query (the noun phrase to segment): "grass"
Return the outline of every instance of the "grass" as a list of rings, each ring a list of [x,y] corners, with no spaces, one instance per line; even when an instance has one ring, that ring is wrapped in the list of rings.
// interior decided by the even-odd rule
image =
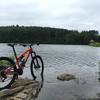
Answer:
[[[100,43],[98,42],[93,42],[95,43],[91,43],[88,45],[95,47],[100,47]]]
[[[3,60],[1,60],[0,63],[0,70],[10,67],[12,65],[9,61]],[[13,61],[14,60],[14,56],[10,56],[9,59],[10,57]]]

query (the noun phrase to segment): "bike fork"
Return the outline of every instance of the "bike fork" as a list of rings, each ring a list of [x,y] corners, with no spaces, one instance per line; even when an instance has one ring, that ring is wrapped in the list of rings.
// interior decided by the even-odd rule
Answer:
[[[38,60],[36,56],[36,52],[32,52],[34,53],[34,57],[36,57],[35,60],[36,58],[36,62],[33,62],[35,67],[33,68],[40,68]]]

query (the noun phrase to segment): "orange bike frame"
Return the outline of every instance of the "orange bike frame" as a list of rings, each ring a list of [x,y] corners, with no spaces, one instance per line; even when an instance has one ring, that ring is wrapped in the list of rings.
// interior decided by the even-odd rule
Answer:
[[[20,65],[20,59],[23,55],[25,62],[24,63],[25,65],[27,61],[29,57],[29,56],[32,52],[33,51],[31,47],[30,47],[18,57],[16,55],[16,61],[15,65],[12,66],[15,66],[18,70],[20,67],[24,67]],[[14,71],[13,67],[9,67],[5,70],[5,74],[11,74],[13,71],[14,73]],[[17,65],[19,66],[16,66]]]
[[[16,57],[16,62],[19,68],[20,66],[19,61],[20,63],[20,58],[23,56],[25,60],[25,64],[24,62],[25,65],[28,59],[30,54],[31,54],[32,50],[32,48],[30,47],[18,57]]]

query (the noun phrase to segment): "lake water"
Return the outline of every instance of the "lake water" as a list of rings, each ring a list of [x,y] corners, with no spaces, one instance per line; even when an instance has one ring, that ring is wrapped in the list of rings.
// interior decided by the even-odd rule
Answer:
[[[41,45],[39,46],[33,46],[33,48],[43,59],[45,67],[44,74],[44,84],[36,100],[95,100],[92,98],[99,98],[100,94],[100,83],[98,79],[100,77],[99,75],[100,67],[99,69],[100,53],[100,48],[91,47],[89,46],[71,45]],[[13,54],[11,47],[9,47],[5,44],[0,44],[0,56],[12,56],[12,52]],[[74,80],[69,81],[65,81],[63,82],[56,79],[58,74],[59,75],[63,73],[66,73],[75,75],[76,79]],[[22,77],[32,78],[30,74],[30,71],[28,67],[27,67],[24,72],[24,74]],[[18,51],[18,54],[26,48],[20,46],[16,46],[16,50]],[[29,66],[30,62],[26,65]]]

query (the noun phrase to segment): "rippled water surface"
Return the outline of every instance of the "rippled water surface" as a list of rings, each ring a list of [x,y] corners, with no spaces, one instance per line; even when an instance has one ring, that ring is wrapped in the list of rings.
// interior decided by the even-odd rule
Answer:
[[[99,75],[99,70],[100,52],[100,48],[91,47],[89,46],[71,45],[42,45],[38,46],[34,46],[33,49],[36,50],[37,54],[41,55],[44,61],[45,66],[44,75],[44,84],[36,100],[87,100],[93,98],[99,98],[100,94],[100,82],[98,81]],[[72,74],[76,76],[76,79],[74,80],[64,82],[56,80],[57,75],[61,74],[63,73],[67,73]],[[12,56],[12,51],[11,47],[6,46],[5,44],[1,44],[0,47],[0,56]],[[29,73],[29,69],[28,67],[23,76],[24,77],[32,78],[30,74]],[[15,46],[18,52],[19,55],[19,52],[24,50],[24,48],[19,46]],[[28,65],[29,67],[29,62]]]

